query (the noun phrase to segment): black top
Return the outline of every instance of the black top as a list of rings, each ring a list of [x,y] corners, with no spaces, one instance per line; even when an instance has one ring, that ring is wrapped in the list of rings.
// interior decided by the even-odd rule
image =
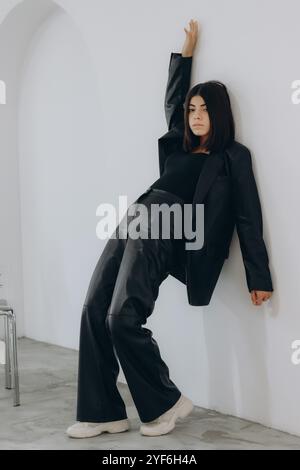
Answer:
[[[168,191],[180,197],[187,203],[192,203],[197,182],[204,163],[210,154],[185,152],[184,150],[178,150],[168,156],[165,162],[164,171],[160,178],[155,181],[150,187]]]

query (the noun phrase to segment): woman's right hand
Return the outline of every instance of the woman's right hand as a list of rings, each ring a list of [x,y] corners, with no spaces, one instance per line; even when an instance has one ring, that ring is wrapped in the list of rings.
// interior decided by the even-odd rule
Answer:
[[[182,49],[182,53],[181,53],[183,57],[188,57],[192,56],[197,42],[198,36],[198,24],[196,20],[190,20],[189,24],[190,28],[189,32],[185,27],[184,30],[186,32],[186,36],[184,44]]]

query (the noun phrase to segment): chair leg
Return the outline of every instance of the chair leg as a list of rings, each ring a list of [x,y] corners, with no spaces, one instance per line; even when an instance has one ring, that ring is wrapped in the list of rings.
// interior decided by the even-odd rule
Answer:
[[[4,317],[5,343],[5,388],[10,389],[12,388],[11,377],[11,365],[10,344],[10,340],[9,321],[7,313]]]
[[[12,312],[10,317],[12,334],[12,343],[13,361],[14,383],[14,406],[20,406],[19,387],[19,377],[18,370],[17,349],[17,342],[16,325],[16,321],[15,317],[14,312]]]

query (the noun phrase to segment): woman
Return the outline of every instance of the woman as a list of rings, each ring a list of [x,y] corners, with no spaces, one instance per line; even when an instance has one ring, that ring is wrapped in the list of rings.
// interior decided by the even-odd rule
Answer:
[[[169,369],[161,357],[158,346],[150,330],[142,326],[153,311],[160,285],[178,264],[185,264],[184,236],[180,239],[174,236],[177,229],[174,219],[171,223],[169,238],[163,238],[158,216],[153,215],[152,208],[154,204],[172,206],[177,203],[180,208],[193,202],[195,189],[205,163],[214,158],[214,152],[231,143],[234,136],[234,126],[229,99],[225,86],[219,82],[213,81],[193,87],[187,95],[185,103],[185,133],[182,145],[175,146],[164,161],[161,175],[133,204],[135,212],[129,210],[106,245],[95,268],[84,303],[81,321],[78,378],[77,422],[66,430],[70,437],[81,438],[95,436],[103,432],[118,433],[129,429],[125,405],[119,393],[116,383],[119,371],[118,358],[142,423],[140,430],[141,434],[151,436],[166,434],[174,428],[177,419],[186,417],[193,410],[193,403],[181,393],[169,376]],[[198,36],[198,22],[191,20],[189,32],[185,27],[186,36],[181,57],[188,61],[192,57]],[[129,226],[137,214],[142,215],[139,225],[144,236],[132,238]],[[268,290],[252,290],[253,301],[258,304],[270,297],[272,288]],[[159,225],[159,237],[147,237],[154,225]],[[219,118],[219,134],[221,138],[217,139],[213,131]],[[170,119],[177,120],[174,109]],[[210,110],[205,100],[205,95],[210,103]],[[217,114],[222,109],[222,120]],[[147,209],[143,213],[141,205]]]

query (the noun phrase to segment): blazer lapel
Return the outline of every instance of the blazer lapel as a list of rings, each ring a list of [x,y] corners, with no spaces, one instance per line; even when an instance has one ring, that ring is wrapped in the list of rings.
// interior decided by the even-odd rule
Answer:
[[[202,203],[206,195],[214,180],[218,174],[222,167],[223,163],[223,152],[212,152],[206,160],[204,164],[201,172],[198,179],[194,195],[193,202],[193,210],[196,203]]]

